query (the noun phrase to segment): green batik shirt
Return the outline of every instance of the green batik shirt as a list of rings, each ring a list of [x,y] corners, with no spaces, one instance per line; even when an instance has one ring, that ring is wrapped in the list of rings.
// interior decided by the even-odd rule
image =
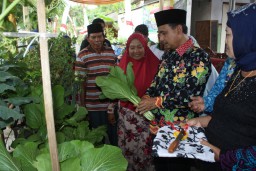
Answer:
[[[192,118],[199,116],[195,113],[187,106],[190,101],[190,97],[195,96],[203,96],[204,90],[208,79],[211,73],[211,64],[210,59],[208,55],[205,51],[194,44],[191,38],[188,41],[174,51],[167,52],[162,56],[163,60],[159,67],[159,70],[154,79],[151,85],[145,93],[151,97],[161,97],[162,102],[160,108],[153,109],[152,112],[156,118],[153,124],[161,127],[169,123],[174,123],[186,120]]]

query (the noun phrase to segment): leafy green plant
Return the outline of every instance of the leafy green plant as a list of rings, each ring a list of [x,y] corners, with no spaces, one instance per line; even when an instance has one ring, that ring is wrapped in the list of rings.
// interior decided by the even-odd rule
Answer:
[[[8,61],[12,60],[17,52],[16,41],[18,40],[15,38],[8,38],[2,35],[4,34],[0,33],[0,42],[1,40],[0,49],[0,55],[1,59],[0,63],[2,64],[5,62],[3,61]]]
[[[63,34],[60,34],[57,38],[51,39],[49,41],[49,57],[51,76],[51,82],[53,86],[56,85],[62,85],[67,93],[72,91],[73,86],[75,81],[75,76],[73,68],[73,64],[75,59],[75,51],[73,47],[71,46],[72,44],[72,39],[71,39]],[[32,46],[27,54],[24,58],[20,58],[20,60],[28,65],[29,70],[27,73],[27,80],[31,80],[31,84],[34,86],[42,85],[41,72],[41,66],[40,59],[39,46],[37,45],[33,45],[35,46]]]
[[[129,101],[135,105],[138,105],[141,100],[137,95],[137,91],[134,85],[134,75],[132,67],[132,63],[130,62],[127,67],[126,74],[124,74],[124,72],[120,67],[116,66],[110,68],[110,72],[108,76],[98,76],[96,79],[96,84],[101,88],[102,92],[101,98],[106,98],[106,97],[113,100],[115,99],[119,99],[125,101]],[[149,111],[145,113],[144,112],[144,116],[149,120],[153,120],[154,119],[154,115]]]
[[[60,143],[67,141],[74,140],[85,140],[90,142],[94,144],[100,143],[106,134],[106,130],[105,125],[92,130],[89,129],[89,123],[86,119],[87,112],[86,108],[65,103],[64,98],[65,100],[64,89],[62,86],[58,85],[53,88],[52,92],[53,96],[53,104],[55,124],[56,134],[57,138],[57,142]],[[13,144],[14,148],[17,144],[22,144],[28,141],[32,141],[38,143],[43,147],[47,141],[47,134],[45,116],[43,99],[42,88],[37,88],[32,92],[32,96],[36,97],[42,100],[38,103],[34,103],[28,104],[24,106],[24,113],[26,120],[26,125],[21,131],[21,135],[20,133],[18,137]]]
[[[29,90],[28,86],[18,77],[14,75],[12,74],[15,73],[15,68],[21,68],[17,65],[9,64],[2,64],[4,65],[0,65],[0,127],[1,129],[7,126],[12,124],[16,121],[20,119],[24,116],[21,111],[21,106],[25,104],[31,103],[32,101],[36,101],[36,99],[32,97],[27,97]]]
[[[106,30],[107,39],[111,41],[110,42],[114,44],[115,43],[117,43],[117,36],[115,36],[115,28],[113,27],[111,28],[107,27]]]
[[[92,144],[86,141],[72,140],[74,141],[65,142],[58,145],[58,153],[61,171],[90,171],[94,170],[115,171],[125,171],[127,166],[127,162],[123,156],[120,149],[116,147],[108,145],[103,145],[105,146],[99,148],[95,148]],[[7,152],[1,140],[0,143],[0,170],[25,171],[45,171],[51,170],[51,163],[49,151],[48,147],[44,147],[43,149],[39,149],[37,143],[33,142],[26,142],[25,144],[17,146],[12,155]]]
[[[121,2],[120,2],[108,5],[99,5],[97,8],[93,9],[86,9],[89,11],[87,15],[88,15],[89,21],[91,21],[96,18],[104,16],[107,16],[109,14],[114,13],[112,12],[123,13],[125,10],[125,6],[123,1]]]

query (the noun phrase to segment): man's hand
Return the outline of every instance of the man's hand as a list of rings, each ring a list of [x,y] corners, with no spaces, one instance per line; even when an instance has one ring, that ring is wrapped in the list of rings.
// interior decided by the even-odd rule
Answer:
[[[206,140],[202,140],[199,142],[203,145],[207,146],[212,149],[213,153],[214,151],[215,157],[214,156],[215,160],[215,161],[219,161],[220,152],[221,150],[217,147],[211,144],[207,141]]]
[[[192,102],[189,103],[189,105],[190,109],[194,111],[195,112],[199,113],[204,111],[205,107],[203,98],[199,96],[195,97],[191,97]]]
[[[191,119],[187,121],[187,124],[190,126],[203,127],[207,127],[209,122],[210,122],[210,121],[212,117],[208,115],[209,116],[204,116]]]
[[[152,98],[143,98],[141,102],[139,103],[137,107],[136,112],[140,112],[138,113],[141,114],[141,115],[148,111],[152,110],[153,109],[157,108],[156,104],[155,106],[156,98],[156,97]]]

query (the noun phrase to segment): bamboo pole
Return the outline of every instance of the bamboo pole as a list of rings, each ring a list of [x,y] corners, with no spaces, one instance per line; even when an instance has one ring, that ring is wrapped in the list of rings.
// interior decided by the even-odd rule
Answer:
[[[162,11],[164,6],[164,0],[159,0],[159,11]]]
[[[53,112],[52,91],[51,87],[50,72],[49,62],[48,45],[47,38],[42,36],[40,36],[40,48],[41,66],[42,72],[43,88],[44,100],[45,114],[47,127],[48,139],[49,146],[52,165],[52,170],[54,171],[58,171],[60,170],[59,166],[58,155],[57,145],[56,141],[55,128]],[[37,0],[37,16],[38,20],[39,32],[45,34],[46,32],[46,19],[45,8],[45,4],[44,0]]]

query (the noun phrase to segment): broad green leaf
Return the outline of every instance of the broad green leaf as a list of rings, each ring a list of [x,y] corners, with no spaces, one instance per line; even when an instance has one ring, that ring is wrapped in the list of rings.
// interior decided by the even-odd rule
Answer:
[[[91,130],[87,135],[86,134],[85,140],[90,142],[94,144],[97,143],[101,142],[106,134],[107,129],[106,126],[100,126],[96,128]]]
[[[94,145],[91,143],[87,141],[73,140],[69,142],[71,143],[70,144],[74,146],[75,148],[76,155],[77,154],[81,155],[80,156],[85,153],[90,149],[94,148]]]
[[[58,157],[60,162],[62,162],[68,159],[68,158],[75,157],[76,157],[80,154],[75,151],[75,146],[73,145],[69,142],[65,142],[63,143],[58,145]]]
[[[50,171],[52,170],[51,163],[50,154],[48,153],[44,153],[42,154],[41,154],[36,157],[36,161],[34,163],[33,161],[33,166],[39,171]]]
[[[59,144],[64,142],[66,138],[65,139],[65,134],[61,132],[56,132],[56,137],[58,145]]]
[[[44,114],[42,112],[40,108],[40,105],[36,104],[29,104],[25,106],[24,111],[26,118],[26,124],[30,127],[36,129],[37,129],[42,125],[44,124],[43,118]]]
[[[85,153],[83,153],[81,157],[82,171],[108,171],[125,171],[127,167],[127,162],[123,156],[121,150],[117,147],[112,146],[108,145],[104,145],[104,146],[100,148],[90,149]]]
[[[60,162],[61,171],[82,171],[82,168],[80,162],[81,164],[80,158],[76,157],[72,158],[70,158],[61,163]]]
[[[0,82],[3,82],[7,80],[8,79],[16,79],[19,77],[14,76],[8,72],[2,71],[0,71]]]
[[[127,67],[126,75],[124,75],[123,71],[118,67],[111,67],[110,75],[106,76],[100,76],[96,77],[96,84],[101,88],[103,95],[103,97],[106,97],[112,100],[117,99],[124,101],[129,101],[135,105],[138,105],[141,100],[137,95],[137,91],[135,86],[134,85],[134,75],[132,67],[132,63],[129,63]],[[155,116],[149,111],[144,115],[148,120],[152,120]],[[126,81],[122,80],[125,78]]]
[[[32,142],[36,142],[41,140],[41,138],[39,134],[33,134],[26,139]]]
[[[0,106],[7,106],[7,104],[2,100],[0,100]]]
[[[10,68],[16,67],[20,67],[17,65],[11,65],[13,64],[7,65],[6,64],[1,66],[0,67],[1,72],[2,71],[6,71]]]
[[[107,98],[102,92],[99,96],[99,99],[106,99]]]
[[[87,114],[88,114],[88,110],[87,112],[86,108],[82,107],[78,107],[78,111],[69,119],[65,120],[67,121],[64,121],[73,126],[77,126],[78,122],[85,119]]]
[[[42,138],[40,139],[44,141],[47,140],[47,129],[45,125],[44,125],[40,127],[37,133],[37,134]]]
[[[75,110],[75,106],[66,104],[64,103],[61,107],[56,110],[55,109],[54,116],[55,120],[60,120],[64,118],[64,117],[68,115]]]
[[[96,79],[96,83],[101,89],[104,95],[108,98],[113,100],[116,99],[126,100],[129,99],[129,98],[132,93],[130,89],[127,84],[126,84],[119,79],[114,77],[112,77],[109,75],[107,76],[98,76]]]
[[[18,145],[15,149],[13,153],[13,157],[19,160],[21,164],[22,168],[27,168],[26,169],[26,171],[36,171],[36,169],[33,165],[33,162],[36,157],[37,156],[39,151],[38,150],[38,144],[33,142],[28,142],[22,145]]]
[[[69,158],[74,157],[78,157],[82,154],[86,152],[88,150],[95,147],[90,143],[85,141],[75,140],[71,140],[73,141],[65,142],[63,143],[58,145],[58,153],[59,161],[62,162],[68,159]]]
[[[0,121],[0,129],[2,129],[11,124],[13,122]]]
[[[22,171],[18,162],[14,160],[6,149],[3,143],[3,141],[4,140],[0,139],[0,170],[3,171]]]
[[[27,141],[27,139],[23,138],[19,138],[15,139],[11,145],[12,148],[16,148],[19,144],[25,144]]]
[[[69,140],[73,140],[74,138],[74,130],[75,132],[74,128],[67,126],[65,126],[62,130],[61,129],[62,133],[64,133],[67,141]]]
[[[10,85],[4,83],[0,83],[0,93],[2,93],[7,90],[11,90],[15,91],[16,90],[14,86],[10,86]]]
[[[129,62],[126,69],[126,73],[128,86],[129,86],[131,90],[134,95],[137,95],[137,90],[134,85],[134,81],[135,79],[133,70],[132,65],[132,64],[133,63]]]
[[[75,120],[71,118],[66,120],[65,121],[64,125],[69,125],[77,127],[78,125],[77,121],[75,121]]]
[[[38,86],[40,87],[32,87],[32,89],[31,96],[38,97],[44,96],[43,95],[43,90],[42,86]]]
[[[64,103],[64,88],[62,86],[58,85],[56,86],[54,86],[52,91],[53,97],[53,103],[54,109],[57,109],[61,107]]]
[[[86,131],[84,130],[89,130],[89,123],[85,121],[83,121],[79,123],[77,128],[76,129],[74,135],[75,133],[75,139],[84,140],[86,135]]]
[[[127,81],[126,76],[123,70],[118,66],[114,66],[110,67],[109,77],[110,75],[110,77],[114,77],[119,79],[125,84],[127,84]]]
[[[11,118],[13,118],[13,120],[17,120],[22,118],[24,115],[19,113],[16,111],[12,109],[7,108],[9,107],[4,106],[0,106],[0,118],[4,119],[2,120],[7,120]]]
[[[6,101],[13,104],[15,106],[20,106],[21,105],[30,103],[34,100],[36,99],[33,97],[12,97],[14,98],[9,98],[4,100]]]

